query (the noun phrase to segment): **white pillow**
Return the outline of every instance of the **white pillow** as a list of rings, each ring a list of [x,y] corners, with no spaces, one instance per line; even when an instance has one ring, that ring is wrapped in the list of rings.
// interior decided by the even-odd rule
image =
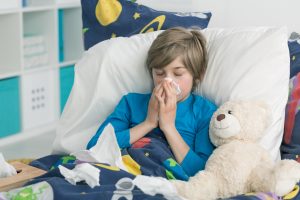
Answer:
[[[273,113],[272,125],[261,142],[262,146],[270,151],[274,159],[280,159],[279,149],[283,133],[284,115],[288,94],[289,70],[289,52],[287,44],[287,30],[283,28],[272,28],[262,27],[258,28],[209,29],[203,31],[207,39],[207,44],[209,59],[207,72],[201,85],[195,91],[220,105],[230,99],[255,99],[267,101]],[[69,153],[83,149],[97,130],[99,126],[112,111],[122,96],[130,92],[137,92],[142,93],[151,92],[152,82],[145,64],[148,49],[154,39],[161,31],[124,38],[119,37],[98,44],[89,50],[77,64],[75,68],[75,78],[74,85],[58,126],[56,139],[54,143],[53,153]]]

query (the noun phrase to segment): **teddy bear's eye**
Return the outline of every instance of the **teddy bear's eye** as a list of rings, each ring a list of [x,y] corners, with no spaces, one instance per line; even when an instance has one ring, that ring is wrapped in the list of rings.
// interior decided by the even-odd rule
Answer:
[[[229,109],[228,114],[232,114],[232,110],[231,112]]]

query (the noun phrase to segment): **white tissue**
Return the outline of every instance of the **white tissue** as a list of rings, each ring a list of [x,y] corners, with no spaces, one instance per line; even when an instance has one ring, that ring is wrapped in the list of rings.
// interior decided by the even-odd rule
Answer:
[[[181,92],[180,86],[173,80],[169,77],[165,77],[167,78],[163,78],[169,82],[171,82],[175,88],[176,92],[176,95],[179,95]]]
[[[93,188],[96,186],[100,186],[100,182],[99,178],[100,173],[100,169],[97,168],[88,163],[84,163],[76,165],[74,169],[70,170],[66,168],[61,165],[58,166],[59,169],[61,174],[64,176],[67,181],[73,185],[76,185],[77,182],[84,181],[92,188]]]
[[[182,200],[185,198],[180,197],[178,194],[176,189],[170,181],[161,177],[152,177],[141,175],[139,175],[135,177],[135,179],[131,182],[139,188],[145,193],[149,195],[153,196],[157,194],[162,194],[166,199],[171,200]]]
[[[4,157],[2,153],[0,153],[0,178],[3,178],[11,176],[18,174],[17,173],[16,169],[11,165],[5,161]]]
[[[81,161],[88,162],[105,163],[111,166],[116,166],[121,169],[127,171],[128,171],[123,162],[119,146],[118,145],[113,126],[109,123],[104,129],[99,138],[95,146],[88,150],[83,150],[76,152],[70,154],[74,156],[79,160]]]

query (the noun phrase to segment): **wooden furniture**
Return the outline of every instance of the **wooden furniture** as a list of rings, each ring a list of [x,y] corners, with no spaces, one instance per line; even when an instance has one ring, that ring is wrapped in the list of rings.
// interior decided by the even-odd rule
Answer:
[[[14,167],[17,171],[18,172],[17,175],[4,178],[0,178],[0,192],[7,191],[14,188],[21,187],[27,182],[32,179],[36,177],[40,176],[46,173],[46,171],[27,165],[17,161],[13,161],[15,162],[9,163],[14,166]]]

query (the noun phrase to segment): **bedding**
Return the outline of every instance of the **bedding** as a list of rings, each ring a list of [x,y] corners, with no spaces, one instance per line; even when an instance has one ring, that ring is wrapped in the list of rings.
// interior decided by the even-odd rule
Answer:
[[[260,143],[271,153],[273,159],[280,159],[279,149],[282,140],[285,108],[288,96],[289,68],[289,54],[287,42],[287,30],[282,28],[255,27],[257,28],[207,29],[202,31],[207,39],[208,57],[208,68],[203,82],[194,92],[211,100],[216,104],[220,105],[228,100],[234,99],[245,100],[258,99],[269,103],[273,116],[270,128]],[[153,32],[129,37],[120,37],[104,41],[89,49],[75,67],[75,79],[73,87],[58,125],[56,138],[54,143],[53,152],[59,154],[66,154],[86,148],[88,141],[96,132],[101,123],[113,110],[123,95],[129,92],[148,93],[152,90],[152,81],[145,65],[146,56],[149,46],[159,32]]]
[[[68,101],[64,115],[61,119],[59,131],[66,132],[61,135],[57,134],[59,139],[67,138],[67,140],[55,141],[63,145],[58,148],[64,155],[52,155],[33,161],[31,165],[49,171],[44,175],[35,179],[22,188],[0,193],[0,199],[20,198],[26,196],[30,199],[100,199],[111,199],[115,195],[125,194],[127,199],[165,199],[162,195],[150,196],[145,194],[138,188],[133,186],[132,181],[137,174],[142,173],[161,175],[170,179],[175,178],[184,179],[184,174],[180,173],[180,166],[169,157],[160,155],[168,155],[168,150],[163,154],[154,153],[152,159],[169,160],[166,165],[156,166],[160,172],[153,171],[157,168],[151,167],[147,172],[147,164],[141,164],[139,173],[139,166],[131,163],[138,163],[139,157],[135,157],[133,152],[138,152],[144,158],[148,155],[146,151],[149,140],[143,140],[134,145],[132,149],[122,151],[124,156],[132,159],[126,159],[134,166],[131,173],[100,163],[93,164],[101,170],[100,177],[100,187],[91,188],[82,181],[76,186],[69,184],[61,175],[57,167],[61,164],[71,170],[78,162],[75,157],[68,155],[67,151],[83,149],[79,146],[86,143],[82,142],[88,132],[92,131],[89,127],[88,121],[82,121],[81,114],[101,124],[97,115],[105,115],[106,103],[113,108],[114,101],[118,101],[119,96],[127,91],[137,92],[151,90],[151,81],[143,67],[143,61],[134,57],[145,55],[147,47],[155,37],[157,33],[149,33],[142,36],[138,35],[131,38],[119,38],[104,42],[91,48],[77,65],[75,72],[75,84],[73,88],[72,95]],[[235,80],[242,75],[251,74],[249,78],[256,75],[260,87],[265,87],[262,83],[267,80],[270,84],[283,90],[277,93],[284,99],[284,85],[279,85],[276,79],[280,76],[279,81],[285,81],[288,74],[284,42],[284,36],[285,30],[277,29],[256,28],[250,29],[219,30],[205,30],[209,41],[208,48],[211,56],[215,60],[209,65],[211,68],[206,79],[214,91],[219,87],[226,92],[233,92],[225,98],[250,98],[247,90],[239,97],[237,91],[245,88],[235,88],[227,82],[237,76]],[[278,197],[271,193],[265,193],[245,194],[227,199],[244,200],[287,199],[300,200],[299,190],[300,184],[298,183],[293,191],[284,197]],[[262,57],[253,56],[255,51],[264,52],[265,49],[257,50],[272,42],[273,48],[269,49],[268,55],[263,55],[264,65],[259,65],[260,71],[256,68],[255,63],[261,61]],[[212,98],[219,97],[217,101],[221,102],[219,91],[214,94],[207,91],[208,87],[198,88],[196,92],[203,93]],[[264,75],[272,69],[274,73],[272,78],[263,79]],[[229,49],[234,59],[226,60],[229,55],[223,53]],[[270,64],[266,61],[272,58],[275,60],[270,68],[264,68]],[[262,91],[271,90],[268,86],[252,97],[260,96]],[[244,62],[249,62],[249,57],[260,60],[251,62],[247,66]],[[241,54],[237,50],[251,48],[251,52],[245,51]],[[226,74],[227,83],[221,78],[220,73]],[[234,62],[238,62],[233,69],[227,66]],[[123,74],[132,81],[124,80]],[[117,90],[112,90],[106,85],[110,85]],[[78,134],[80,126],[83,136]],[[94,104],[102,101],[103,99],[105,104]],[[232,69],[236,70],[234,74],[229,73]],[[236,68],[243,65],[244,70]],[[72,118],[77,112],[80,116]],[[174,165],[177,171],[169,167]],[[99,98],[98,94],[106,94]],[[134,58],[131,62],[127,57]],[[98,77],[99,69],[102,76]],[[91,107],[85,107],[87,102]],[[108,60],[113,59],[112,65]],[[215,64],[219,68],[212,68]],[[218,85],[218,81],[225,87]],[[76,109],[75,113],[69,109]],[[110,76],[113,80],[105,78]],[[250,34],[250,39],[245,40]],[[281,74],[276,74],[278,69]],[[79,118],[79,123],[74,118]],[[88,111],[82,109],[93,109]],[[235,35],[240,34],[240,38]],[[254,88],[250,88],[252,93]],[[281,108],[273,108],[277,110]]]
[[[296,32],[292,33],[288,42],[290,53],[290,68],[291,73],[290,73],[289,96],[288,101],[286,106],[285,125],[283,141],[281,146],[281,150],[282,158],[292,159],[297,160],[299,163],[300,161],[300,111],[299,113],[300,107],[300,53],[300,35]]]
[[[146,33],[151,31],[164,30],[176,26],[189,27],[193,26],[201,28],[207,28],[212,13],[208,12],[200,12],[178,13],[155,10],[143,5],[126,0],[88,0],[90,1],[83,0],[81,1],[82,7],[83,33],[85,50],[104,40],[121,36],[129,36],[140,33]]]
[[[61,174],[57,166],[60,165],[72,170],[79,161],[74,157],[66,155],[50,155],[34,161],[30,165],[49,171],[46,174],[36,178],[23,187],[11,190],[7,192],[0,192],[0,200],[16,199],[20,200],[25,199],[41,199],[45,200],[60,199],[72,199],[77,200],[85,199],[90,200],[94,199],[109,200],[127,199],[139,200],[142,199],[152,200],[157,199],[165,199],[176,200],[181,198],[167,198],[159,194],[152,196],[144,193],[132,182],[135,178],[134,174],[121,170],[118,168],[101,163],[93,163],[93,165],[101,170],[99,178],[100,182],[100,186],[90,188],[85,182],[80,182],[75,186],[67,182]],[[300,192],[299,194],[300,182],[295,187],[293,191],[283,197],[279,197],[269,192],[263,193],[252,193],[240,195],[225,199],[228,200],[280,200],[284,199],[293,200],[300,200]],[[123,156],[128,156],[128,152],[132,155],[139,151],[143,152],[148,151],[151,147],[151,143],[147,143],[141,147],[129,149]],[[179,167],[173,161],[168,163],[169,167],[157,166],[167,171],[161,173],[167,178],[173,179],[173,175],[168,175],[167,169]],[[141,170],[147,172],[149,174],[153,173],[156,175],[161,172],[151,167],[150,171],[147,171],[146,168],[141,167]],[[159,159],[163,157],[156,153],[150,159],[156,163],[156,155]],[[167,155],[169,151],[162,151],[162,153]],[[144,153],[143,157],[147,157]],[[154,141],[156,137],[154,137],[153,140]]]

